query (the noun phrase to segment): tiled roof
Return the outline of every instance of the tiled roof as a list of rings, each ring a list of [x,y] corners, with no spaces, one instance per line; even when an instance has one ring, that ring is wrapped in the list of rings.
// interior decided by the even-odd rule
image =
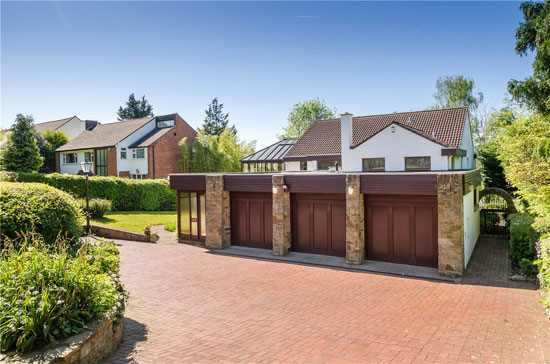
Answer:
[[[147,117],[143,118],[97,125],[92,131],[85,131],[64,145],[58,148],[56,151],[64,151],[108,147],[113,146],[155,118],[153,117]]]
[[[252,163],[259,162],[282,162],[283,158],[292,147],[297,141],[297,139],[283,139],[276,143],[271,145],[245,157],[240,160],[242,162],[248,162]]]
[[[76,117],[77,116],[72,116],[70,117],[58,120],[40,123],[34,125],[35,130],[36,130],[40,133],[44,133],[49,130],[50,131],[54,131],[56,130],[72,119]]]
[[[393,123],[398,124],[431,140],[444,146],[454,148],[460,147],[467,114],[467,107],[398,113],[353,117],[353,127],[352,148],[356,147]],[[340,119],[316,120],[285,157],[298,157],[328,155],[341,155]]]
[[[162,128],[157,128],[153,130],[147,134],[142,138],[129,146],[129,148],[136,148],[147,147],[151,145],[157,140],[166,134],[174,129],[174,127],[166,127]]]

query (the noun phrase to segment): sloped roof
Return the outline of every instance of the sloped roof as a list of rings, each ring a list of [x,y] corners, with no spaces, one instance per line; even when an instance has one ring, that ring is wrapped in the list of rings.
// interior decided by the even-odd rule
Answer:
[[[457,148],[462,144],[462,139],[467,113],[467,107],[397,113],[353,117],[352,149],[357,147],[393,123],[400,125],[407,129],[446,147]],[[316,120],[285,157],[299,157],[329,155],[341,155],[341,148],[340,119]]]
[[[52,121],[35,124],[34,127],[39,133],[44,133],[49,130],[50,131],[54,131],[56,130],[65,124],[69,121],[76,117],[77,116],[73,116],[66,118]]]
[[[151,145],[157,140],[161,138],[161,137],[174,129],[174,127],[164,127],[166,128],[161,128],[155,129],[150,132],[147,134],[142,138],[129,146],[129,148],[136,148],[147,147]]]
[[[297,141],[297,139],[283,139],[278,142],[249,155],[245,157],[240,160],[242,162],[248,162],[252,163],[259,162],[282,162],[283,158],[292,147]]]
[[[56,151],[64,151],[96,148],[109,147],[115,145],[155,118],[153,117],[142,118],[97,125],[92,131],[85,131],[64,145],[58,148]]]

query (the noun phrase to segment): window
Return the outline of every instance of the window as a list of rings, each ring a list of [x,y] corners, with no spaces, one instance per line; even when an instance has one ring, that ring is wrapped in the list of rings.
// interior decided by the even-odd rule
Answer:
[[[74,164],[78,163],[78,160],[77,153],[65,153],[67,154],[63,154],[63,163],[66,164]]]
[[[127,159],[127,152],[126,148],[121,148],[120,154],[120,158],[123,159]]]
[[[329,170],[329,168],[335,166],[336,161],[317,161],[317,169],[320,170]]]
[[[169,127],[174,125],[174,120],[161,120],[157,121],[157,127],[160,128],[165,127]]]
[[[143,174],[131,174],[131,178],[134,179],[146,179],[147,177],[147,175]]]
[[[405,157],[405,170],[408,171],[426,171],[431,169],[431,161],[430,157]]]
[[[307,162],[305,161],[301,161],[300,164],[300,171],[307,171]]]
[[[144,148],[140,148],[136,149],[133,149],[132,151],[132,155],[133,159],[141,159],[145,158]]]
[[[385,158],[366,158],[362,159],[362,165],[363,171],[385,171]]]
[[[84,152],[84,157],[85,161],[92,162],[93,162],[93,152]]]

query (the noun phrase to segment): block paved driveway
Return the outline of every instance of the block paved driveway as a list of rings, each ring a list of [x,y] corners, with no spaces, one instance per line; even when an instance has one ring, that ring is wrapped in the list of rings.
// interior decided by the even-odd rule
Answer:
[[[433,363],[471,362],[536,363],[550,362],[550,325],[532,285],[507,282],[506,245],[496,241],[483,241],[478,244],[468,273],[460,285],[456,284],[380,275],[211,254],[199,247],[171,244],[153,244],[119,241],[122,261],[122,279],[130,295],[125,318],[125,339],[120,348],[107,362],[120,363],[252,362],[257,363],[300,362]]]

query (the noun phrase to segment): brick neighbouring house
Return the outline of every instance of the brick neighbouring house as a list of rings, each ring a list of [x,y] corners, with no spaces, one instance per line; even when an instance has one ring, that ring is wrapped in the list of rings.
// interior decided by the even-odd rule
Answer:
[[[290,251],[339,256],[352,265],[368,260],[435,267],[444,275],[460,276],[464,272],[479,236],[479,188],[481,181],[480,171],[473,169],[473,151],[470,147],[471,138],[466,108],[428,111],[405,118],[403,126],[398,124],[403,114],[394,115],[397,120],[363,117],[358,125],[363,131],[356,129],[351,114],[344,114],[340,120],[313,123],[314,132],[308,131],[283,158],[286,162],[288,156],[305,160],[289,160],[310,166],[312,161],[340,161],[340,172],[316,171],[289,171],[268,173],[170,174],[170,186],[178,191],[178,232],[180,240],[203,240],[209,249],[223,249],[231,245],[270,249],[274,255],[286,255]],[[361,155],[361,149],[355,149],[350,159],[341,158],[341,144],[352,150],[356,136],[367,138],[357,141],[356,147],[362,144],[365,155]],[[397,170],[379,167],[389,165],[380,161],[371,165],[376,168],[363,171],[361,165],[371,156],[377,159],[387,159]],[[383,138],[379,150],[366,150],[364,142],[378,136]],[[428,163],[415,168],[406,168],[408,157],[423,157]]]
[[[167,115],[143,118],[98,125],[91,131],[85,131],[56,150],[56,171],[60,173],[77,174],[80,169],[80,163],[86,159],[94,161],[94,174],[102,176],[117,176],[137,179],[154,178],[165,178],[171,173],[178,172],[180,154],[179,141],[186,136],[191,144],[198,133],[176,113]]]

